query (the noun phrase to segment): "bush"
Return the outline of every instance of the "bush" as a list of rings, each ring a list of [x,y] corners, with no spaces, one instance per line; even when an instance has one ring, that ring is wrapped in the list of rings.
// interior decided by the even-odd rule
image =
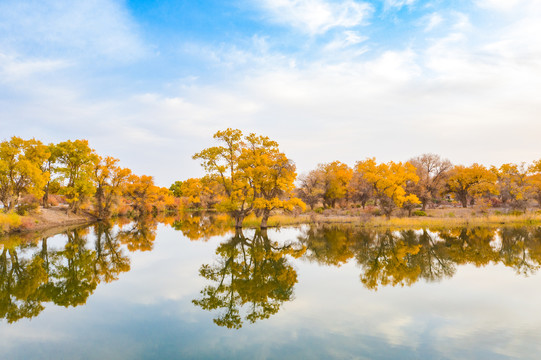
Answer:
[[[20,216],[14,213],[0,213],[0,234],[2,233],[6,233],[12,230],[16,229],[20,227],[22,223],[22,220]]]
[[[414,216],[427,216],[427,213],[426,212],[421,210],[416,210],[418,211],[415,211],[411,214]]]
[[[513,210],[508,212],[508,215],[515,216],[519,216],[524,214],[524,212],[522,211],[517,210]]]
[[[455,216],[456,216],[454,212],[450,212],[445,215],[450,218],[455,218]]]
[[[34,211],[39,208],[39,204],[37,203],[31,203],[27,204],[19,205],[16,210],[16,213],[21,216],[24,216],[28,214],[28,212],[30,212]]]
[[[381,210],[377,208],[370,211],[370,213],[374,216],[381,216],[382,214]]]
[[[323,210],[325,210],[321,207],[319,207],[314,210],[314,211],[319,214],[323,213]]]

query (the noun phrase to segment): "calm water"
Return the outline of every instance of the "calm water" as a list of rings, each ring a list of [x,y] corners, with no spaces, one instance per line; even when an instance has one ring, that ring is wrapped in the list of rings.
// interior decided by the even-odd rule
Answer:
[[[252,230],[229,234],[220,218],[214,220],[191,218],[161,223],[149,220],[137,223],[97,226],[71,231],[45,239],[4,239],[0,244],[0,359],[144,359],[209,358],[279,359],[288,358],[389,359],[538,359],[541,352],[541,276],[538,272],[541,261],[541,228],[421,230],[413,231],[365,230],[358,228],[308,227],[269,230],[267,234]]]

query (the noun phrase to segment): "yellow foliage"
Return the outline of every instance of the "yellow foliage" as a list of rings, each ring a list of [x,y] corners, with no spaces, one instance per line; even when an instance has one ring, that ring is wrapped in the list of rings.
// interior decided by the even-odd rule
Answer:
[[[405,188],[408,182],[416,183],[419,179],[414,166],[408,162],[402,164],[401,162],[397,163],[392,162],[377,164],[375,158],[370,158],[364,161],[357,162],[356,169],[357,173],[362,173],[367,182],[372,185],[382,211],[389,217],[394,207],[402,207],[405,203],[414,204],[421,204],[416,195],[407,193]]]
[[[473,166],[467,167],[459,165],[454,167],[447,181],[447,185],[448,191],[456,196],[457,200],[461,202],[463,207],[466,207],[469,199],[478,197],[486,193],[497,194],[498,190],[495,184],[498,176],[491,171],[487,169],[482,165],[476,164],[471,165]]]

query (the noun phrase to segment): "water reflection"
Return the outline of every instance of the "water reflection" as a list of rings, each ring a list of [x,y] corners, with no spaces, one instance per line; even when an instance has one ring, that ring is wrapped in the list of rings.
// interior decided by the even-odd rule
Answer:
[[[6,319],[10,324],[24,318],[31,318],[39,315],[44,308],[44,304],[49,302],[66,307],[73,307],[84,304],[100,282],[109,282],[117,280],[120,273],[130,271],[130,259],[126,251],[151,250],[156,235],[157,219],[145,218],[130,224],[121,224],[115,227],[111,224],[100,223],[88,228],[67,230],[63,233],[65,240],[60,248],[50,248],[48,238],[34,239],[11,237],[0,243],[2,247],[0,258],[0,318]],[[94,244],[89,240],[90,236],[94,239]]]
[[[435,230],[407,230],[397,231],[361,228],[346,228],[332,227],[311,227],[299,239],[307,248],[306,258],[321,264],[338,266],[354,259],[361,268],[360,280],[366,288],[374,290],[381,286],[409,286],[420,280],[433,282],[452,277],[455,273],[457,265],[472,264],[478,267],[493,264],[501,263],[514,269],[517,274],[528,275],[535,273],[541,264],[541,229],[533,227],[505,228],[500,229],[486,228],[470,228]]]
[[[60,243],[49,238],[27,239],[19,237],[11,237],[0,242],[0,318],[10,323],[40,315],[48,302],[69,308],[85,304],[100,283],[116,281],[121,273],[130,271],[130,251],[152,251],[157,237],[159,223],[167,224],[191,240],[205,240],[217,235],[224,236],[215,249],[215,260],[197,264],[200,276],[207,282],[192,303],[199,308],[212,312],[216,325],[239,330],[246,322],[253,323],[277,313],[285,302],[292,301],[298,273],[293,265],[297,259],[331,267],[339,267],[347,263],[358,265],[360,285],[372,291],[388,286],[410,286],[420,281],[437,282],[455,275],[458,266],[469,264],[480,267],[492,264],[502,264],[522,276],[534,275],[541,267],[541,227],[508,227],[499,229],[479,227],[448,229],[397,230],[358,227],[322,226],[305,226],[288,239],[271,239],[265,231],[232,232],[227,217],[217,214],[188,213],[176,218],[142,218],[130,222],[122,220],[114,224],[97,224],[90,228],[65,231]]]
[[[205,287],[201,292],[201,298],[193,300],[194,304],[206,310],[221,310],[214,321],[217,325],[238,329],[242,327],[244,321],[254,322],[261,319],[265,319],[278,312],[283,303],[292,299],[294,285],[297,281],[297,273],[286,256],[299,257],[304,253],[305,248],[297,243],[280,244],[270,240],[266,231],[255,231],[254,235],[250,237],[245,236],[239,229],[231,238],[219,245],[215,252],[218,258],[213,264],[203,264],[200,269],[200,275],[213,283]]]

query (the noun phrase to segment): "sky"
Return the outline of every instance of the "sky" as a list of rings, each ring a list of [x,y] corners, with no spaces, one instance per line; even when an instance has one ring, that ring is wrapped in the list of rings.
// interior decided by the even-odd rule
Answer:
[[[216,143],[211,136],[217,131],[230,127],[267,136],[278,142],[282,151],[295,162],[299,173],[307,172],[321,163],[339,160],[350,165],[371,156],[381,162],[405,160],[424,153],[436,153],[458,164],[482,163],[488,165],[541,159],[541,108],[541,1],[535,0],[222,0],[145,0],[0,0],[0,141],[15,136],[39,139],[46,143],[85,138],[99,154],[114,156],[136,173],[152,175],[159,186],[168,186],[175,181],[203,175],[203,170],[191,155]]]

